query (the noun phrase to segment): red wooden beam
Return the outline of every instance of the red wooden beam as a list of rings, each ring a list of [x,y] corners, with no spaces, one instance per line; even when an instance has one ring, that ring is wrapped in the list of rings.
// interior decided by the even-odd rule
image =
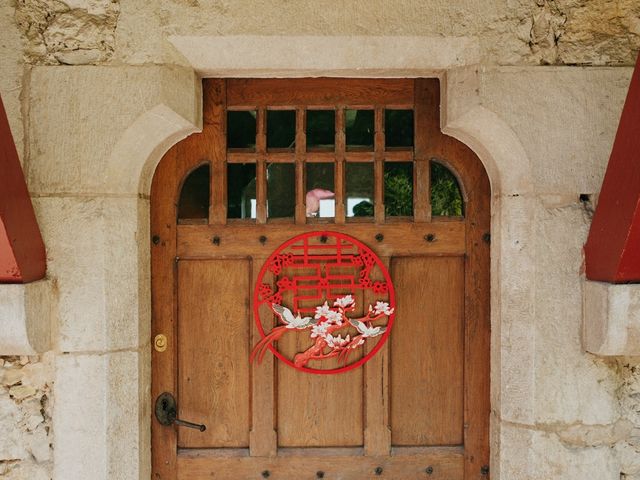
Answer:
[[[640,282],[640,54],[639,56],[626,100],[595,213],[585,248],[586,264],[586,275],[588,279],[613,283]]]
[[[45,276],[46,266],[46,258],[44,245],[27,188],[3,104],[0,97],[0,283],[24,283],[40,279]]]

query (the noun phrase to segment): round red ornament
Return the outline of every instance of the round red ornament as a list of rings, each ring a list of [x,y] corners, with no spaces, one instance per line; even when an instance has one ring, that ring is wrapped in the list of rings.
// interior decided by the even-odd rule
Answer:
[[[362,242],[346,234],[329,231],[315,231],[301,234],[285,242],[272,253],[262,266],[255,285],[253,302],[254,316],[261,339],[255,346],[250,359],[261,361],[268,350],[286,364],[306,373],[331,374],[344,372],[361,366],[380,350],[389,336],[395,318],[395,291],[388,271],[378,256]],[[278,348],[278,341],[286,341],[293,336],[302,336],[299,342],[306,345],[301,351],[289,354]],[[375,343],[365,355],[365,345],[368,343]]]

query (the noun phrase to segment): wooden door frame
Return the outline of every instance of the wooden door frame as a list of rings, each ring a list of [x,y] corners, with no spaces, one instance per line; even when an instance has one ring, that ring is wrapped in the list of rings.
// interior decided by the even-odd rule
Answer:
[[[417,79],[415,96],[430,108],[416,109],[416,115],[422,115],[430,137],[438,140],[416,145],[415,161],[436,159],[448,165],[458,176],[464,191],[465,205],[467,255],[465,259],[465,387],[464,410],[465,478],[488,478],[484,471],[489,463],[489,362],[490,348],[489,276],[490,186],[484,167],[473,151],[459,141],[440,132],[440,89],[426,88],[426,83]],[[176,310],[175,291],[177,239],[176,210],[181,181],[206,158],[227,153],[215,145],[224,145],[225,106],[214,99],[222,97],[225,81],[208,80],[218,94],[204,97],[204,123],[218,127],[218,134],[203,140],[199,135],[194,135],[175,145],[164,155],[155,172],[151,190],[151,249],[152,283],[152,338],[161,333],[167,335],[168,343],[165,352],[152,351],[152,403],[162,391],[176,391]],[[152,417],[152,453],[154,478],[173,479],[176,471],[175,456],[162,454],[176,450],[176,436],[173,428],[162,427]],[[225,223],[224,211],[215,211],[216,199],[212,198],[212,211],[210,217],[214,222]],[[220,173],[215,166],[224,163],[212,161],[212,176]],[[471,408],[470,392],[478,392],[474,399],[476,408]],[[162,304],[159,299],[172,299]]]

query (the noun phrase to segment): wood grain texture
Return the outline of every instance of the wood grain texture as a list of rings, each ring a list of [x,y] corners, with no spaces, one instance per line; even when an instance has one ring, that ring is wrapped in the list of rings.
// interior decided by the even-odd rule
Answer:
[[[267,457],[274,457],[277,453],[277,436],[275,428],[275,357],[270,354],[265,356],[261,362],[252,362],[251,367],[252,422],[250,436],[250,456]],[[263,304],[260,308],[260,317],[263,322],[263,329],[269,332],[275,323],[275,318],[268,305]],[[251,286],[255,285],[261,268],[267,258],[261,257],[254,257],[252,263],[252,277]],[[251,346],[255,345],[262,339],[255,321],[251,321],[251,329],[252,335]],[[266,273],[261,282],[273,286],[274,280],[272,274]],[[251,296],[251,304],[253,312],[253,296]]]
[[[437,158],[457,174],[466,197],[465,210],[466,237],[465,280],[465,313],[464,412],[465,480],[486,480],[490,476],[482,474],[482,466],[489,466],[490,369],[490,250],[486,235],[490,234],[491,204],[491,190],[487,174],[477,155],[468,147],[457,140],[440,133],[425,154],[426,158]],[[429,79],[417,79],[416,84],[416,97],[427,104],[440,106],[440,85]]]
[[[382,456],[389,455],[391,451],[391,434],[389,414],[390,397],[389,380],[389,366],[390,362],[389,347],[389,341],[387,341],[377,354],[370,359],[364,366],[365,394],[365,446],[364,451],[366,456]],[[376,301],[389,301],[389,294],[380,295],[368,290],[364,296],[365,302],[364,306],[375,305]],[[384,280],[380,270],[376,268],[371,275],[372,280]],[[389,257],[380,257],[384,265],[389,271],[390,261]],[[366,344],[366,354],[378,343],[374,341]]]
[[[463,323],[464,305],[464,258],[437,258],[423,257],[419,258],[397,258],[392,261],[391,271],[397,296],[397,321],[391,340],[391,420],[392,442],[394,446],[463,445],[463,399],[464,337]]]
[[[485,238],[490,223],[490,186],[478,157],[463,144],[439,132],[439,82],[433,79],[371,81],[335,79],[269,80],[205,80],[204,126],[202,134],[192,135],[168,151],[157,169],[152,188],[152,234],[161,237],[152,247],[153,334],[166,333],[170,343],[166,352],[153,352],[152,398],[164,391],[178,393],[177,342],[193,342],[191,366],[215,379],[217,364],[209,360],[197,364],[196,356],[229,351],[234,381],[218,383],[226,410],[242,428],[229,427],[227,419],[217,433],[221,448],[178,449],[176,429],[152,422],[154,479],[229,478],[259,478],[266,469],[276,478],[316,478],[316,471],[323,471],[327,478],[359,479],[373,477],[376,466],[384,467],[381,478],[426,478],[425,467],[435,468],[428,478],[482,480],[481,468],[489,462],[489,245]],[[243,270],[244,283],[223,294],[222,305],[235,295],[246,296],[264,259],[281,243],[299,233],[324,229],[353,235],[386,259],[392,258],[392,273],[399,295],[397,324],[388,344],[363,368],[341,375],[327,377],[300,373],[267,355],[261,365],[239,367],[258,337],[256,327],[246,322],[242,344],[213,344],[205,324],[195,329],[197,340],[190,340],[193,331],[176,332],[179,308],[182,316],[185,302],[176,300],[177,265],[228,265],[219,272],[233,281],[237,271]],[[226,221],[226,162],[266,162],[296,162],[296,218],[259,223]],[[338,162],[336,176],[344,160],[375,162],[375,222],[349,221],[341,225],[326,219],[305,218],[305,161]],[[412,150],[384,150],[384,105],[416,109],[415,218],[384,219],[383,161],[413,161]],[[375,152],[306,152],[305,113],[307,106],[334,108],[365,106],[376,109]],[[226,152],[226,118],[227,98],[233,108],[287,107],[296,109],[296,152]],[[176,225],[175,204],[181,182],[189,171],[205,161],[212,164],[210,224]],[[465,218],[429,220],[428,163],[434,157],[456,172],[465,194]],[[401,330],[404,308],[412,318],[428,314],[432,308],[446,313],[414,330]],[[189,273],[195,279],[187,295],[202,299],[202,286],[214,281],[207,274]],[[403,409],[393,410],[401,401],[423,403],[416,422]],[[419,348],[419,338],[444,334],[448,340]],[[281,349],[299,350],[301,338],[280,340]],[[405,373],[421,365],[426,385]],[[180,430],[181,445],[200,445],[183,441],[201,434]],[[395,358],[400,342],[414,353]],[[207,312],[213,305],[201,300],[193,309]],[[440,443],[464,445],[452,448],[416,447]],[[184,362],[180,362],[180,387],[185,381]],[[211,401],[207,388],[196,402]],[[247,315],[251,300],[246,300],[239,309]],[[217,400],[204,409],[213,416]],[[458,323],[443,320],[458,314]],[[342,139],[339,134],[335,143],[340,151]],[[455,370],[454,381],[443,380]],[[266,181],[258,165],[259,182]],[[236,407],[247,414],[229,413]],[[265,141],[258,134],[257,148]],[[216,235],[220,244],[211,243]],[[456,348],[449,348],[454,337]]]
[[[163,333],[167,338],[167,348],[163,353],[152,349],[152,385],[151,389],[152,405],[162,392],[175,392],[176,362],[176,346],[174,286],[175,282],[174,272],[176,245],[176,224],[175,219],[177,215],[175,204],[178,188],[176,180],[176,160],[179,148],[179,144],[170,149],[165,155],[154,176],[151,191],[151,236],[158,239],[157,244],[150,240],[151,256],[151,273],[152,321],[151,338]],[[176,458],[177,438],[175,429],[161,426],[153,416],[151,422],[152,450],[152,469],[153,477],[159,480],[174,480],[176,476]]]
[[[437,448],[428,450],[420,454],[375,457],[331,456],[319,456],[303,455],[292,457],[287,456],[268,459],[245,457],[236,457],[213,458],[203,455],[191,455],[187,452],[178,459],[180,478],[193,480],[210,479],[228,480],[243,479],[261,479],[265,471],[269,471],[269,478],[288,480],[313,479],[318,478],[317,472],[323,472],[323,479],[360,480],[371,478],[406,480],[421,480],[428,479],[449,480],[462,478],[463,464],[463,455],[460,449]],[[216,460],[216,468],[211,468],[211,460]],[[429,476],[425,470],[432,467],[432,472]],[[375,473],[377,468],[381,469],[379,476]]]
[[[244,447],[249,445],[250,414],[249,343],[250,316],[249,307],[250,264],[248,260],[203,260],[187,261],[181,260],[178,264],[178,381],[179,391],[178,402],[179,418],[207,425],[206,432],[180,427],[178,446],[192,448],[215,447]]]
[[[465,251],[465,223],[461,221],[453,222],[439,222],[418,224],[408,223],[397,223],[382,225],[374,225],[370,223],[350,223],[343,225],[328,223],[312,223],[300,225],[291,224],[284,226],[278,223],[261,225],[250,222],[230,224],[222,229],[218,226],[188,225],[178,225],[178,254],[181,258],[190,257],[221,256],[240,257],[254,255],[267,256],[282,243],[294,236],[305,232],[323,230],[345,233],[355,237],[366,244],[379,256],[450,255],[463,255]],[[212,244],[211,240],[214,235],[220,238],[219,246]],[[430,242],[424,238],[430,234],[434,234],[434,241]],[[382,242],[375,239],[377,234],[383,234]],[[263,245],[259,240],[261,236],[267,237]]]
[[[279,447],[344,447],[363,446],[363,369],[357,369],[338,375],[318,375],[301,372],[279,361],[277,367],[277,426]],[[305,333],[292,332],[278,341],[277,349],[287,358],[293,359],[295,355],[309,348],[315,342]],[[322,362],[312,361],[307,365],[311,368],[337,368],[341,366],[337,359],[329,359]],[[298,269],[291,271],[284,269],[283,276],[313,274],[314,270]],[[287,305],[291,305],[292,291],[287,291],[282,302]],[[300,303],[301,307],[317,307],[317,302],[312,300]],[[341,270],[335,269],[334,273],[339,274]]]
[[[300,105],[333,107],[337,105],[346,106],[369,106],[375,103],[380,105],[409,106],[413,104],[413,79],[385,79],[371,80],[339,78],[301,78],[296,80],[284,79],[231,79],[227,80],[228,88],[227,104],[231,107],[244,106],[259,106]]]

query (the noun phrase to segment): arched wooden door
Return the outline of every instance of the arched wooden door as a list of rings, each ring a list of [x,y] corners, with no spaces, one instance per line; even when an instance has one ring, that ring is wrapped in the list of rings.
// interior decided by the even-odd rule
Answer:
[[[469,148],[439,131],[439,81],[435,79],[204,79],[204,130],[178,143],[164,156],[154,176],[151,197],[151,234],[153,325],[152,406],[165,417],[152,419],[153,479],[365,479],[485,479],[489,477],[489,264],[490,184],[480,161]],[[395,289],[395,322],[385,346],[364,365],[335,375],[319,375],[298,371],[267,352],[262,362],[250,362],[251,350],[261,338],[252,310],[256,280],[266,259],[286,240],[306,232],[317,232],[323,242],[336,232],[361,241],[387,267]],[[282,351],[301,349],[292,333],[274,344]],[[173,423],[175,417],[208,427],[203,431]],[[273,319],[261,324],[268,334],[278,323]],[[362,309],[374,299],[355,295]],[[273,273],[269,280],[274,287],[280,278]],[[360,359],[374,344],[355,354]],[[175,415],[171,416],[172,398],[176,403]]]

